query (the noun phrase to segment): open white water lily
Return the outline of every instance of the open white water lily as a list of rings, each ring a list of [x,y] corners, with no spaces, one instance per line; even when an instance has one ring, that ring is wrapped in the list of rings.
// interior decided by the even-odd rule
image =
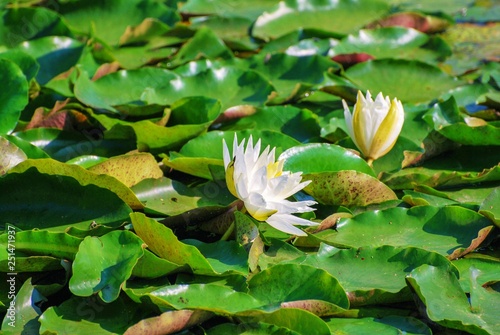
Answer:
[[[301,172],[292,173],[288,171],[283,171],[283,160],[275,161],[275,147],[271,150],[268,145],[260,155],[261,142],[260,138],[254,146],[252,136],[250,136],[245,150],[245,139],[239,145],[236,134],[231,155],[225,141],[223,141],[223,155],[227,186],[231,193],[242,201],[248,213],[258,221],[265,221],[274,228],[287,233],[305,237],[307,234],[293,225],[311,226],[319,224],[293,215],[291,213],[302,213],[316,210],[309,206],[317,203],[313,201],[301,201],[293,202],[286,199],[308,185],[311,181],[301,182]]]
[[[377,95],[374,102],[369,91],[366,94],[366,99],[358,90],[357,99],[352,115],[347,104],[343,99],[344,114],[348,132],[355,144],[370,164],[387,153],[393,148],[400,133],[404,122],[404,111],[402,103],[395,98],[391,101],[388,96],[384,97],[381,92]]]

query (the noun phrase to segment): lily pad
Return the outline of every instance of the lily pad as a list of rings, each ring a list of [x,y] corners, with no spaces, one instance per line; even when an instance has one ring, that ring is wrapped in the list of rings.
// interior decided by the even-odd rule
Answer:
[[[45,84],[58,75],[68,70],[76,64],[82,54],[84,47],[84,43],[68,37],[54,36],[49,36],[22,43],[15,48],[31,56],[36,59],[40,66],[40,69],[35,77],[38,83]]]
[[[267,40],[279,37],[295,30],[299,28],[321,30],[332,34],[339,35],[351,33],[362,27],[368,23],[384,16],[389,10],[388,4],[384,1],[354,1],[350,0],[341,2],[329,0],[321,0],[306,4],[296,0],[289,0],[281,2],[271,10],[265,12],[257,18],[253,28],[252,34],[256,37]]]
[[[445,327],[465,331],[472,334],[487,334],[492,335],[500,332],[500,323],[497,317],[496,307],[500,302],[500,292],[477,284],[477,278],[481,273],[480,269],[470,268],[469,278],[471,285],[470,299],[461,288],[456,275],[445,269],[429,265],[424,265],[412,271],[411,275],[407,279],[419,299],[426,307],[425,314],[433,321]]]
[[[137,198],[129,188],[112,176],[106,175],[101,175],[89,171],[79,166],[66,164],[50,159],[29,159],[22,164],[18,165],[10,173],[21,173],[33,167],[41,173],[52,175],[74,177],[82,186],[89,185],[93,185],[110,190],[117,195],[133,209],[142,209],[143,205]]]
[[[363,91],[370,90],[373,95],[383,92],[384,95],[388,95],[392,98],[395,97],[403,102],[412,103],[427,103],[444,93],[464,83],[448,75],[438,68],[429,64],[418,61],[413,61],[398,59],[383,59],[369,61],[355,65],[345,71],[345,76]],[[406,85],[411,82],[416,85]]]
[[[5,59],[0,59],[0,71],[4,80],[10,83],[1,90],[0,97],[0,134],[9,134],[16,126],[22,110],[24,109],[28,102],[28,83],[21,69],[12,61]]]
[[[179,20],[179,16],[170,8],[164,4],[149,0],[137,0],[129,1],[115,0],[106,3],[99,0],[94,0],[83,3],[63,3],[58,5],[58,10],[62,15],[72,30],[78,33],[93,35],[108,44],[115,45],[119,43],[120,36],[124,33],[127,26],[139,24],[144,19],[148,17],[158,18],[167,24],[172,25]]]
[[[413,29],[401,27],[386,27],[371,30],[365,29],[360,30],[355,34],[349,35],[343,39],[329,51],[329,56],[358,53],[366,53],[378,59],[386,58],[399,59],[416,59],[433,63],[450,55],[451,51],[445,42],[440,39],[432,38],[425,34]]]
[[[349,247],[378,246],[387,245],[407,247],[413,246],[436,252],[454,259],[458,257],[457,253],[461,255],[471,251],[468,247],[477,248],[491,230],[491,221],[471,210],[456,206],[438,208],[430,206],[418,206],[409,209],[401,208],[391,208],[379,211],[363,213],[348,219],[341,219],[336,227],[336,233],[331,233],[328,237],[324,237],[329,243],[341,247]]]
[[[159,167],[154,157],[148,153],[139,153],[133,154],[119,156],[115,156],[103,162],[93,166],[89,170],[92,172],[98,174],[105,174],[114,177],[120,181],[126,186],[130,187],[145,179],[152,178],[159,178],[163,176],[163,172]]]
[[[280,159],[285,160],[284,169],[307,174],[327,172],[336,172],[344,170],[355,170],[372,176],[376,176],[370,167],[361,157],[346,149],[336,145],[320,143],[312,143],[293,147],[287,150],[280,155]],[[318,156],[323,159],[317,160]]]
[[[348,293],[351,305],[356,306],[391,303],[411,300],[411,296],[404,278],[414,269],[423,264],[429,264],[452,271],[458,275],[458,272],[446,258],[436,253],[413,247],[405,248],[388,246],[372,247],[367,246],[355,249],[336,250],[329,246],[323,246],[316,255],[310,255],[291,261],[292,263],[307,264],[327,271],[336,278]]]
[[[118,298],[121,288],[124,283],[132,274],[132,270],[144,253],[143,249],[146,247],[141,239],[129,231],[114,231],[99,237],[95,237],[87,236],[81,243],[72,266],[73,274],[69,282],[69,287],[72,293],[78,296],[90,296],[96,293],[107,303],[114,301]]]
[[[344,170],[336,172],[310,173],[303,175],[303,180],[313,180],[310,184],[304,188],[304,191],[313,196],[319,202],[323,204],[330,205],[357,206],[365,206],[391,200],[396,200],[397,196],[391,189],[377,179],[367,174],[352,170]]]
[[[73,177],[61,175],[52,175],[39,172],[34,166],[21,173],[10,173],[0,179],[0,188],[10,192],[0,192],[0,225],[10,223],[21,229],[26,230],[35,228],[56,231],[63,231],[69,227],[87,230],[102,227],[118,227],[128,220],[128,215],[131,211],[130,207],[112,191],[90,184],[83,186]]]

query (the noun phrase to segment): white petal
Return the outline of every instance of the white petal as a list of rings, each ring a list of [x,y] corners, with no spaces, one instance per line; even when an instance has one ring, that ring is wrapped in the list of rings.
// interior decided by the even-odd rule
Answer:
[[[295,235],[300,236],[308,236],[305,232],[293,226],[296,225],[314,226],[319,224],[317,223],[290,215],[284,214],[273,214],[265,221],[270,225],[275,228],[286,233]]]
[[[226,171],[227,169],[227,168],[232,159],[228,148],[226,143],[224,139],[223,140],[223,155],[224,167]]]

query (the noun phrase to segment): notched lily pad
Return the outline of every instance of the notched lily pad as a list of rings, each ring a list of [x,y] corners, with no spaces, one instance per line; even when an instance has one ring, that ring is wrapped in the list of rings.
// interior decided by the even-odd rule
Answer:
[[[386,201],[398,199],[396,194],[388,187],[377,179],[361,172],[349,170],[344,171],[307,174],[303,176],[303,180],[313,180],[304,190],[315,198],[318,202],[329,205],[358,206],[365,206]]]

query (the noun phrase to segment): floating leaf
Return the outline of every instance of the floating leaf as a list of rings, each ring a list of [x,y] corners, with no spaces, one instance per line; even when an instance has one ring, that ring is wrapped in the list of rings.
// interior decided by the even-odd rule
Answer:
[[[429,252],[419,248],[405,248],[388,246],[374,247],[363,247],[356,249],[335,250],[330,246],[321,248],[318,254],[298,258],[292,263],[305,264],[326,270],[333,276],[338,279],[343,288],[348,292],[350,303],[355,306],[407,301],[411,299],[409,291],[404,278],[414,269],[423,264],[430,264],[450,270],[457,274],[459,273],[446,258],[434,252]]]
[[[431,335],[432,333],[431,329],[423,322],[413,317],[387,316],[389,317],[377,318],[361,318],[357,319],[351,318],[332,318],[327,321],[327,323],[331,330],[333,335],[354,333],[359,334],[398,334],[400,333],[410,335]]]
[[[350,35],[341,40],[341,42],[333,47],[329,54],[330,56],[346,54],[361,53],[369,54],[378,59],[384,58],[405,59],[415,59],[423,61],[434,62],[438,59],[448,56],[451,52],[448,46],[442,40],[429,38],[429,36],[416,30],[400,27],[388,27],[369,30],[360,30],[356,34]],[[431,50],[428,44],[433,47]]]
[[[220,185],[214,182],[210,182],[200,186],[191,188],[178,181],[172,180],[164,177],[160,179],[146,179],[134,186],[132,189],[140,200],[146,203],[144,210],[171,216],[178,215],[197,208],[209,206],[228,206],[235,198],[229,193],[224,185]]]
[[[419,61],[415,61],[388,59],[370,61],[358,64],[346,70],[345,76],[363,91],[370,90],[374,95],[380,92],[395,97],[405,103],[427,103],[449,90],[463,84],[458,80],[448,75],[436,67]],[[416,85],[406,85],[411,82]]]
[[[40,65],[40,69],[36,76],[36,80],[41,84],[45,84],[58,75],[68,70],[78,62],[84,48],[84,44],[74,39],[68,37],[54,36],[45,37],[30,41],[25,42],[19,45],[17,49],[35,58]]]
[[[163,306],[173,308],[178,310],[187,309],[200,309],[216,313],[227,314],[233,314],[242,311],[259,308],[263,303],[246,293],[235,291],[225,286],[210,284],[195,284],[187,285],[183,284],[181,285],[169,285],[151,292],[147,295],[155,299],[154,301]],[[224,296],[224,300],[219,298]]]
[[[0,58],[0,71],[2,74],[2,79],[10,84],[4,86],[0,93],[0,134],[6,134],[11,132],[17,124],[21,112],[28,102],[28,83],[21,69],[13,62],[9,60]]]
[[[77,252],[82,239],[62,232],[54,232],[43,230],[27,230],[25,231],[20,231],[15,233],[15,247],[17,251],[26,255],[31,255],[50,256],[60,259],[73,260]],[[0,244],[4,245],[6,251],[8,244],[13,241],[8,238],[9,234],[2,234],[0,237]],[[5,255],[5,259],[1,259],[0,262],[4,264],[3,269],[7,269],[7,255]],[[19,267],[16,271],[23,271],[23,269]]]
[[[440,267],[436,267],[431,265],[424,265],[412,271],[407,280],[415,292],[418,298],[426,307],[425,312],[426,316],[433,321],[448,328],[462,330],[472,334],[488,334],[492,335],[500,332],[500,323],[497,317],[496,307],[500,302],[500,293],[496,290],[481,286],[477,284],[477,278],[482,272],[472,267],[469,274],[471,285],[470,299],[468,298],[461,288],[456,275]]]
[[[313,181],[303,190],[314,197],[319,203],[330,205],[357,206],[365,206],[386,201],[398,199],[396,194],[388,187],[377,179],[367,174],[351,170],[347,170],[336,172],[312,173],[303,175],[303,179]]]
[[[131,1],[115,0],[109,3],[104,4],[98,0],[93,0],[85,3],[67,3],[59,4],[58,10],[69,24],[71,29],[77,32],[85,34],[92,34],[108,44],[114,45],[118,44],[120,37],[129,25],[134,25],[138,24],[147,17],[158,18],[167,24],[172,25],[179,20],[179,16],[170,8],[164,4],[149,0],[135,0]]]
[[[429,124],[433,125],[435,130],[446,137],[455,142],[467,145],[498,145],[500,142],[500,122],[492,122],[488,123],[484,122],[477,126],[467,124],[467,119],[460,115],[455,99],[452,97],[433,108],[423,117]]]
[[[39,327],[38,318],[41,313],[41,311],[37,304],[45,300],[32,284],[32,279],[30,278],[24,282],[17,293],[14,299],[10,300],[15,303],[9,306],[9,308],[13,307],[13,311],[7,312],[1,325],[2,333],[7,335],[26,332],[37,333],[39,332]],[[7,280],[14,278],[15,281],[16,276],[10,277],[7,274]],[[17,283],[11,283],[9,284],[15,287]]]
[[[87,236],[81,243],[72,266],[73,274],[69,282],[69,287],[72,293],[78,296],[90,296],[98,292],[103,301],[108,303],[116,300],[124,283],[131,275],[132,271],[138,260],[144,253],[143,249],[145,246],[142,240],[132,233],[128,231],[114,231],[99,237],[95,237]]]
[[[102,335],[121,334],[125,332],[128,327],[138,322],[142,316],[138,309],[138,305],[130,303],[130,300],[121,298],[109,303],[105,303],[96,295],[84,298],[74,296],[66,300],[58,306],[53,306],[44,311],[39,319],[40,325],[40,334],[47,333],[65,334],[66,335],[78,333],[83,334],[97,334]],[[115,312],[120,310],[120,314]]]
[[[21,173],[10,173],[0,179],[0,188],[9,192],[0,192],[0,224],[4,225],[8,223],[13,224],[17,227],[24,230],[36,228],[41,229],[48,229],[54,231],[62,231],[70,227],[85,230],[119,226],[128,220],[128,215],[131,211],[130,207],[112,191],[91,184],[83,186],[74,178],[67,176],[45,174],[38,171],[34,166]]]
[[[253,28],[252,34],[256,37],[266,40],[284,35],[299,28],[319,30],[333,34],[347,34],[355,31],[370,22],[380,18],[388,12],[388,4],[382,1],[339,1],[324,0],[305,5],[299,1],[293,0],[288,1],[282,1],[271,10],[258,17]]]
[[[336,231],[322,237],[329,243],[342,247],[354,247],[391,245],[406,247],[413,246],[436,252],[451,257],[454,251],[462,251],[462,248],[467,249],[471,244],[476,247],[478,242],[483,240],[491,229],[491,221],[471,210],[456,206],[438,208],[430,206],[419,206],[408,209],[402,208],[391,208],[384,210],[363,213],[350,218],[340,220],[336,227]],[[479,237],[479,241],[473,241]]]
[[[485,216],[491,220],[497,227],[500,227],[500,210],[499,206],[500,202],[500,187],[497,187],[486,197],[480,207],[479,213]]]
[[[105,174],[100,175],[89,171],[79,166],[66,164],[50,159],[30,159],[15,167],[11,172],[14,173],[22,173],[32,167],[36,168],[41,173],[52,175],[74,177],[82,186],[89,185],[93,185],[110,190],[120,197],[124,201],[133,209],[142,209],[144,206],[129,188],[113,177]]]
[[[349,303],[346,295],[336,278],[332,277],[328,272],[307,265],[287,264],[279,264],[268,268],[254,275],[248,282],[249,294],[271,306],[278,306],[285,302],[291,302],[305,300],[320,300],[333,303],[340,307],[345,308],[349,308]]]
[[[93,166],[89,170],[92,172],[98,174],[106,174],[114,177],[127,186],[130,187],[145,179],[152,178],[160,178],[163,176],[163,172],[159,167],[154,157],[148,153],[138,153],[136,154],[131,154],[119,156],[115,156],[103,162]]]
[[[285,160],[284,169],[307,174],[327,172],[336,172],[344,170],[355,170],[367,174],[371,176],[375,176],[374,172],[364,160],[351,151],[336,145],[320,143],[312,143],[293,147],[282,153],[279,158]],[[316,159],[319,157],[323,158],[320,160]]]
[[[196,247],[180,242],[171,229],[161,224],[154,220],[147,217],[140,213],[133,213],[131,216],[133,226],[136,233],[147,245],[150,250],[160,257],[178,265],[188,265],[194,273],[213,275],[215,271],[208,261]]]
[[[2,18],[1,22],[2,28],[0,31],[0,44],[9,47],[13,47],[25,41],[51,35],[58,36],[66,36],[70,33],[68,28],[62,21],[60,15],[54,11],[43,7],[19,7],[15,7],[2,10]]]

